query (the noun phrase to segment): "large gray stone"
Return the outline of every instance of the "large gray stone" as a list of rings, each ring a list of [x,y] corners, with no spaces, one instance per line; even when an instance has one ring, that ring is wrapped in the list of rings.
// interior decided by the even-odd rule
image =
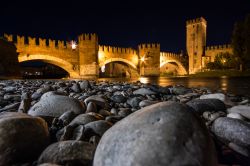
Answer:
[[[240,105],[232,107],[227,110],[228,113],[238,113],[250,120],[250,106],[246,105]]]
[[[100,136],[102,136],[112,125],[112,123],[104,120],[97,120],[99,121],[94,121],[89,123],[84,126],[86,128],[84,129],[88,129],[92,130],[92,131]]]
[[[132,97],[134,98],[130,98],[127,100],[127,104],[129,104],[132,108],[136,108],[139,107],[139,103],[141,102],[141,99],[137,97]]]
[[[176,94],[177,95],[183,95],[187,93],[191,93],[193,91],[191,89],[181,86],[176,86],[171,89],[172,93]]]
[[[225,105],[221,100],[217,99],[196,99],[192,100],[186,103],[186,104],[194,109],[198,114],[202,114],[204,112],[209,111],[207,112],[218,111],[226,111],[226,107]]]
[[[75,83],[71,86],[71,89],[76,93],[80,93],[81,91],[79,84]]]
[[[51,90],[51,86],[49,85],[42,85],[44,86],[36,90],[37,93],[43,94],[50,91]]]
[[[80,82],[79,83],[81,90],[84,90],[91,89],[91,86],[88,80],[83,80]]]
[[[89,102],[93,102],[94,103],[98,106],[102,107],[103,108],[107,107],[108,105],[107,101],[104,99],[102,95],[93,95],[89,97],[84,100],[84,101],[87,106]]]
[[[93,115],[85,114],[81,114],[79,115],[72,120],[69,125],[72,126],[80,125],[84,125],[91,122],[95,121],[100,120],[99,117]]]
[[[212,126],[212,130],[216,136],[225,140],[231,142],[235,143],[241,146],[248,147],[250,147],[250,124],[244,121],[237,119],[225,117],[221,117],[217,119],[216,119],[213,124]]]
[[[77,166],[78,165],[87,166],[91,166],[92,161],[94,156],[95,146],[89,143],[81,141],[62,141],[55,143],[47,147],[40,156],[38,162],[38,164],[46,163],[50,163],[57,164]]]
[[[162,102],[144,108],[130,115],[117,123],[107,131],[106,131],[97,147],[94,159],[94,166],[130,166],[134,165],[141,166],[161,166],[166,165],[170,166],[191,165],[195,165],[212,166],[216,165],[216,157],[212,140],[205,126],[197,116],[190,110],[191,108],[183,104],[172,102]]]
[[[87,106],[86,113],[91,112],[98,112],[96,104],[93,102],[89,102]]]
[[[49,142],[49,134],[47,124],[43,119],[39,118],[35,118],[26,114],[22,113],[12,112],[4,112],[0,114],[0,165],[9,165],[31,161],[37,158],[41,152],[45,149]]]
[[[225,94],[221,93],[214,93],[212,94],[205,94],[200,96],[200,99],[218,99],[225,103],[226,105],[233,106],[234,104]]]
[[[123,103],[128,99],[122,95],[115,95],[111,97],[111,100],[117,103]]]
[[[157,94],[155,92],[149,89],[143,88],[141,88],[136,90],[132,93],[134,94],[145,95],[152,95]]]
[[[77,114],[84,113],[86,108],[85,107],[81,102],[76,99],[72,98],[67,97],[69,96],[60,95],[54,92],[47,92],[41,97],[40,101],[33,106],[27,113],[33,116],[39,116],[58,117],[62,115],[64,113],[68,111],[72,111]]]
[[[6,86],[8,87],[4,87],[3,90],[7,93],[11,93],[16,91],[18,89],[16,87],[10,86]]]

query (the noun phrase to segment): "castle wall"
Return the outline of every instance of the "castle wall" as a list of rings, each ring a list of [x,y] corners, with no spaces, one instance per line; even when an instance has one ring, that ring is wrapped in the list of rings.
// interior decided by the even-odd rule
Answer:
[[[27,56],[36,54],[37,55],[44,55],[44,56],[48,55],[52,55],[59,58],[64,59],[64,60],[76,65],[78,65],[78,50],[72,50],[70,44],[66,44],[65,46],[65,42],[61,41],[57,41],[58,44],[56,45],[56,40],[37,38],[28,37],[27,44],[25,41],[25,37],[23,36],[17,36],[17,41],[16,43],[17,51],[19,54],[19,56]]]
[[[231,45],[220,45],[216,46],[212,46],[206,47],[205,54],[204,58],[203,56],[202,59],[202,67],[205,68],[207,63],[212,62],[214,62],[216,56],[222,53],[226,53],[233,54],[233,51]]]
[[[41,60],[49,63],[62,65],[63,66],[58,66],[66,70],[72,77],[77,75],[78,71],[78,62],[79,64],[78,55],[78,49],[74,50],[72,50],[70,43],[64,44],[67,42],[61,41],[57,41],[49,39],[36,38],[20,36],[13,37],[13,35],[9,35],[5,34],[5,38],[10,42],[11,42],[15,43],[17,50],[18,54],[18,59],[22,61],[25,60]]]
[[[135,49],[129,48],[124,48],[108,46],[104,46],[100,45],[99,48],[98,55],[98,59],[99,65],[100,67],[104,65],[105,65],[106,62],[110,62],[107,60],[112,59],[116,59],[122,61],[126,63],[124,60],[131,62],[133,64],[133,68],[135,65],[137,68],[139,60],[139,59]]]
[[[160,53],[160,44],[142,44],[138,46],[138,50],[130,48],[124,48],[108,46],[104,46],[98,45],[98,38],[96,34],[83,34],[78,37],[78,45],[76,49],[71,49],[71,43],[63,41],[57,41],[50,39],[34,38],[30,37],[18,36],[14,39],[12,35],[6,35],[5,33],[5,38],[9,41],[13,42],[15,41],[20,60],[22,61],[35,60],[41,60],[49,63],[53,61],[55,65],[57,65],[69,72],[71,76],[77,78],[94,77],[98,77],[99,73],[99,68],[104,65],[111,62],[116,61],[120,61],[129,64],[131,72],[138,71],[141,75],[146,76],[159,76],[160,72],[160,62],[163,63],[169,59],[173,59],[180,64],[180,56],[176,54],[168,53],[164,52]],[[137,74],[131,74],[134,75],[139,75]]]
[[[160,44],[140,44],[138,48],[139,54],[138,52],[140,59],[140,74],[143,76],[159,76],[160,74]]]
[[[205,57],[206,56],[211,58],[211,62],[214,62],[214,60],[216,56],[217,55],[221,53],[228,53],[232,54],[233,52],[231,45],[219,45],[217,46],[212,46],[206,47],[205,53]]]

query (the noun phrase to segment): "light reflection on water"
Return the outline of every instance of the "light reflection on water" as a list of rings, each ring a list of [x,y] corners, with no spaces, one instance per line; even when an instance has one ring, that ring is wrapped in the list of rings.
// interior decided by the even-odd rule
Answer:
[[[212,91],[217,90],[222,90],[222,91],[240,95],[249,95],[250,97],[250,77],[227,77],[223,76],[225,77],[204,78],[200,78],[182,77],[141,77],[138,79],[126,79],[118,78],[120,79],[115,78],[111,78],[105,79],[107,78],[98,79],[98,80],[119,81],[127,81],[131,82],[138,81],[138,80],[143,83],[147,83],[156,84],[162,86],[177,85],[181,85],[192,88],[193,87],[206,87],[212,90]]]

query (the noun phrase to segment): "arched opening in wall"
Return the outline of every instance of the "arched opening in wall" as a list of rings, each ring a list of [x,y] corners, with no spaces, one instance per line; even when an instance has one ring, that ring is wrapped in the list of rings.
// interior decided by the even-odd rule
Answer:
[[[181,75],[179,71],[180,70],[178,64],[174,62],[168,62],[161,66],[160,71],[161,76],[174,76]]]
[[[32,78],[39,79],[56,79],[65,78],[69,77],[69,73],[62,68],[58,66],[53,64],[46,61],[36,60],[30,60],[28,61],[20,62],[21,72],[21,74],[23,78],[32,79]]]
[[[136,69],[130,65],[124,62],[120,61],[113,61],[102,65],[99,69],[99,77],[102,78],[132,78],[139,77],[139,75],[137,69]]]

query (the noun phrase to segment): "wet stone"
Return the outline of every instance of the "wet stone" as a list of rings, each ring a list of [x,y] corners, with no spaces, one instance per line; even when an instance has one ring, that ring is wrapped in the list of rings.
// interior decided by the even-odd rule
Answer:
[[[107,131],[105,132],[98,145],[95,154],[93,166],[122,166],[137,165],[150,166],[154,165],[157,166],[168,165],[172,166],[183,165],[196,165],[197,161],[201,165],[207,166],[216,165],[217,159],[216,161],[215,151],[212,140],[205,126],[195,114],[190,110],[191,108],[179,103],[169,102],[162,102],[144,108],[123,119]]]
[[[108,122],[104,120],[97,120],[99,121],[94,121],[89,123],[84,126],[86,129],[90,129],[96,134],[100,136],[102,136],[106,131],[107,130],[112,126],[112,123]]]
[[[0,114],[0,160],[0,165],[13,165],[17,163],[26,162],[31,161],[37,158],[44,148],[48,145],[49,141],[49,135],[48,131],[47,124],[43,119],[39,118],[35,118],[30,116],[26,114],[13,112],[5,112]]]
[[[97,109],[97,107],[95,103],[93,102],[89,102],[87,106],[86,113],[91,112],[98,112]]]
[[[40,101],[33,106],[31,108],[27,113],[33,116],[41,116],[58,117],[60,116],[64,113],[68,111],[72,111],[77,114],[84,113],[86,108],[85,107],[81,102],[76,99],[72,98],[70,98],[67,96],[62,95],[58,94],[55,92],[47,92],[41,97]]]
[[[127,98],[122,95],[115,95],[111,97],[111,100],[117,103],[122,103],[126,102]]]
[[[157,94],[155,92],[149,89],[144,88],[140,88],[140,89],[134,91],[133,94],[146,95],[150,95]]]
[[[127,100],[127,104],[128,104],[133,108],[139,107],[139,103],[141,102],[141,99],[137,97],[132,97],[134,98],[130,98]]]
[[[212,130],[216,136],[220,138],[237,144],[241,146],[248,147],[250,147],[250,124],[244,121],[237,119],[230,118],[226,117],[221,117],[217,119],[216,119],[213,124],[212,126]]]
[[[120,117],[125,117],[132,113],[132,112],[130,108],[119,108],[120,112],[119,110],[118,114]]]
[[[210,111],[208,112],[219,111],[226,111],[226,107],[224,103],[221,100],[217,99],[195,99],[193,100],[192,100],[186,103],[186,104],[194,109],[196,113],[200,114],[200,116],[203,112]]]
[[[83,165],[90,166],[92,162],[94,154],[95,148],[95,146],[89,143],[81,141],[63,141],[52,144],[45,149],[39,158],[38,163],[39,164],[46,163],[50,163],[66,165]]]
[[[228,113],[238,113],[250,120],[250,106],[246,105],[240,105],[232,107],[227,110]]]

